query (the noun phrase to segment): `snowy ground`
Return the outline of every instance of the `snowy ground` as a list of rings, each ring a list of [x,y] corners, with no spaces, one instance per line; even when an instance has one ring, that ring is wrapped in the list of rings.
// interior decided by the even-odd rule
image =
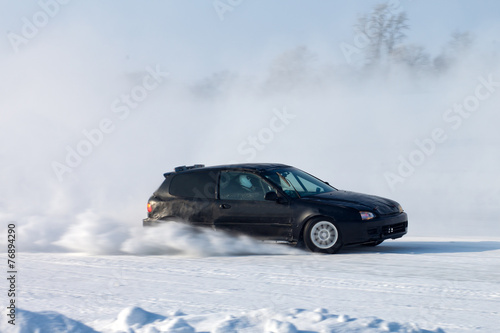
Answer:
[[[388,241],[375,248],[355,247],[345,249],[337,255],[321,255],[293,251],[282,245],[271,245],[269,250],[272,254],[229,256],[157,255],[153,256],[123,255],[94,255],[67,253],[20,253],[18,257],[19,266],[18,299],[17,332],[35,332],[37,327],[43,332],[75,332],[165,332],[429,332],[495,332],[500,325],[500,239],[462,239],[404,238],[396,241]],[[4,313],[0,327],[2,332],[9,332]]]

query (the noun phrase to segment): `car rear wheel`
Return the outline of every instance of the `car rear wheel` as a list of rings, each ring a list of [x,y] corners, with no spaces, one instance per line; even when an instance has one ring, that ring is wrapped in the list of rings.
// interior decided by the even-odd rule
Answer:
[[[342,246],[342,238],[339,230],[333,221],[322,219],[315,219],[308,222],[304,231],[304,241],[308,249],[314,252],[330,253],[330,254],[338,252]]]

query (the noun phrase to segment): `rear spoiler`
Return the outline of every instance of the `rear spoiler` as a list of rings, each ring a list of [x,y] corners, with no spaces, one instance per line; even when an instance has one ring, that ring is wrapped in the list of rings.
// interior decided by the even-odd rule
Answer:
[[[175,167],[174,172],[168,172],[163,174],[164,177],[166,178],[172,174],[175,173],[188,170],[200,168],[202,168],[206,166],[203,164],[194,164],[196,165],[188,166],[181,166]]]
[[[194,164],[196,165],[188,166],[179,166],[174,169],[175,172],[179,172],[192,169],[201,168],[205,167],[205,165],[201,164]]]

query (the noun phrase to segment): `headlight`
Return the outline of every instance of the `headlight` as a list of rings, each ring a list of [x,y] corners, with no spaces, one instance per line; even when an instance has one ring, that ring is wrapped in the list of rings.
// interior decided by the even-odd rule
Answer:
[[[361,211],[359,212],[362,220],[369,220],[375,218],[375,214],[371,212],[365,211]]]
[[[401,214],[403,211],[404,211],[401,205],[399,203],[398,205],[398,209]]]

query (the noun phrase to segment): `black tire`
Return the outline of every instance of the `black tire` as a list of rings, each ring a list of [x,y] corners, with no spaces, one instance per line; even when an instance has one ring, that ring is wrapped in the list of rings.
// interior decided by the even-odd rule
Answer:
[[[343,245],[341,233],[337,225],[332,220],[324,218],[315,218],[307,223],[305,227],[303,237],[305,245],[310,251],[315,252],[327,253],[332,254],[338,252]]]
[[[364,246],[370,247],[374,247],[382,243],[383,241],[384,240],[380,240],[378,241],[374,241],[367,243],[361,244]]]

